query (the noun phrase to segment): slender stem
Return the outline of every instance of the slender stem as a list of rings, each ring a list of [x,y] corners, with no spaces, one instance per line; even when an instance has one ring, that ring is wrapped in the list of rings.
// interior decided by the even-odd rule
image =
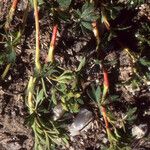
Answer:
[[[100,43],[100,38],[98,29],[97,22],[96,21],[92,23],[93,28],[93,32],[96,38],[97,42],[97,47]]]
[[[109,88],[109,84],[108,73],[106,69],[104,67],[103,69],[103,76],[104,80],[103,84],[108,90]]]
[[[101,64],[103,71],[103,90],[101,102],[103,105],[103,101],[104,102],[109,91],[109,79],[107,70],[104,68],[103,64]]]
[[[13,0],[13,2],[11,8],[15,10],[19,1],[20,0]]]
[[[34,78],[31,76],[29,80],[28,87],[27,86],[28,94],[27,105],[28,105],[30,113],[31,115],[33,113],[34,109],[33,97],[34,85],[36,78]]]
[[[13,0],[11,7],[6,20],[5,27],[6,32],[8,29],[9,29],[11,21],[12,21],[16,8],[19,1],[20,0]]]
[[[41,71],[40,56],[40,36],[39,25],[39,21],[38,8],[38,4],[37,0],[33,0],[34,5],[34,9],[35,21],[36,35],[36,45],[35,60],[35,66],[38,73],[42,72]]]
[[[101,106],[101,111],[104,119],[105,125],[106,130],[108,127],[109,129],[109,125],[106,112],[106,108],[103,106]]]
[[[56,40],[58,29],[58,25],[56,25],[58,24],[54,25],[53,29],[52,36],[50,44],[50,46],[47,57],[46,61],[49,62],[53,62],[54,60],[54,52]]]
[[[28,1],[27,4],[27,5],[23,15],[22,21],[22,25],[21,34],[24,32],[27,18],[28,17],[29,3]]]
[[[109,90],[109,84],[108,73],[106,69],[104,68],[103,63],[102,61],[101,65],[103,70],[103,92],[101,100],[101,104],[103,104],[104,100],[105,101],[107,94]],[[101,112],[104,120],[106,130],[108,138],[110,137],[111,131],[109,127],[109,123],[107,115],[106,108],[104,105],[100,105],[102,106],[99,106]],[[97,41],[97,49],[100,43],[100,38],[98,29],[97,24],[98,23],[94,22],[92,24],[93,28],[93,32]]]
[[[1,76],[1,77],[3,81],[6,76],[11,66],[11,63],[7,64],[7,65],[2,75]]]
[[[103,11],[102,12],[102,19],[105,26],[108,31],[110,31],[110,25],[108,21],[106,16],[105,15]]]

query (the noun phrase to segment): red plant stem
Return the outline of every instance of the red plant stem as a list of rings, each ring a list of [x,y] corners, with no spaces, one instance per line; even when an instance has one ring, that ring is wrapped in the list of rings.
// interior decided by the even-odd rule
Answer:
[[[54,25],[53,29],[52,36],[50,44],[50,49],[49,47],[48,55],[46,61],[49,62],[53,62],[54,60],[54,52],[56,40],[58,29],[58,25],[56,25],[58,24]]]
[[[9,13],[8,13],[5,25],[5,30],[7,31],[9,29],[11,21],[12,21],[16,8],[19,1],[20,0],[14,0],[12,3]]]
[[[101,106],[101,110],[104,120],[106,129],[110,128],[109,127],[109,125],[106,112],[106,108],[103,106]]]
[[[103,96],[104,100],[108,92],[109,88],[109,83],[108,74],[107,70],[103,67],[103,81],[104,79],[103,83],[104,89],[103,95],[104,94]],[[109,125],[107,117],[106,108],[103,106],[101,106],[101,110],[104,120],[106,129],[110,128],[109,127]]]
[[[104,80],[103,85],[107,88],[109,89],[109,83],[108,74],[107,70],[103,68],[103,78]]]
[[[57,34],[58,29],[58,25],[56,24],[53,28],[52,38],[51,41],[50,46],[55,46]]]
[[[20,0],[13,0],[13,2],[11,6],[11,8],[15,10],[19,1]]]
[[[103,72],[103,84],[104,88],[103,86],[103,92],[102,101],[106,99],[105,98],[108,92],[109,88],[109,84],[108,73],[106,69],[104,67],[102,62],[101,66],[102,64]],[[109,122],[107,118],[106,108],[102,105],[103,106],[100,106],[101,111],[104,121],[106,130],[108,131],[109,129]],[[93,32],[96,38],[97,42],[97,47],[99,43],[100,45],[100,40],[99,33],[96,21],[92,23],[93,28]]]

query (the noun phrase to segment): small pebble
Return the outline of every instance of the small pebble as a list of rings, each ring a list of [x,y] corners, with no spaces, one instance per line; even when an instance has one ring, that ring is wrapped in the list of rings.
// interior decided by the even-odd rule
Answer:
[[[65,112],[63,109],[61,104],[58,104],[58,105],[54,107],[53,112],[54,115],[53,118],[55,121],[61,118]]]
[[[148,128],[147,124],[141,124],[137,126],[134,126],[132,129],[132,136],[136,137],[138,139],[142,138],[143,137],[144,137],[148,130]]]
[[[68,127],[70,132],[70,135],[73,136],[80,134],[80,131],[84,129],[86,127],[88,127],[87,126],[93,118],[92,112],[91,112],[88,110],[84,108],[83,109],[82,108],[76,117],[73,123]],[[89,126],[88,126],[89,128],[91,127]],[[85,129],[87,130],[87,128]]]

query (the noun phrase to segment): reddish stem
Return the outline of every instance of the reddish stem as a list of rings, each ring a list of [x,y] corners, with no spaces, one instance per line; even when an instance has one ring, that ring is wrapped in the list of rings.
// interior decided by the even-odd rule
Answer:
[[[104,79],[103,84],[104,88],[104,92],[103,95],[104,93],[103,97],[105,100],[105,97],[108,91],[109,87],[108,73],[107,70],[103,67],[103,63],[102,65],[103,71],[103,81]],[[103,106],[101,106],[101,112],[104,119],[105,125],[105,127],[108,131],[109,127],[109,123],[107,117],[106,108]],[[96,21],[92,23],[93,29],[94,34],[97,40],[97,46],[100,42],[100,39],[98,30]]]
[[[109,125],[106,112],[106,108],[103,106],[101,106],[101,110],[104,120],[106,129],[110,128],[109,127]]]
[[[55,46],[57,34],[58,29],[58,25],[56,24],[53,28],[52,38],[51,41],[50,46]]]
[[[106,69],[103,69],[103,76],[104,80],[103,85],[107,88],[109,88],[109,84],[108,73]]]
[[[104,100],[108,92],[109,88],[109,84],[108,73],[106,69],[104,67],[103,69],[103,78],[104,82],[103,80],[104,91],[106,91],[102,94],[104,94],[103,97],[104,95]],[[101,106],[101,110],[104,120],[106,129],[109,129],[109,123],[107,117],[106,108],[103,106]]]
[[[15,10],[19,1],[20,0],[13,0],[13,2],[11,6],[11,8]]]
[[[48,52],[48,56],[47,57],[46,62],[53,62],[54,60],[54,52],[56,40],[58,29],[58,25],[56,25],[58,24],[54,25],[53,29],[52,36],[50,44],[50,47]]]

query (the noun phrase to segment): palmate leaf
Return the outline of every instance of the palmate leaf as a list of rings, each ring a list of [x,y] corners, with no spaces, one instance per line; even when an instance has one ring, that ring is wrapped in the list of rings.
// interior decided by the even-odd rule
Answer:
[[[92,3],[87,2],[83,5],[82,9],[82,13],[81,18],[84,18],[90,14],[92,14],[94,11],[94,4]]]
[[[63,110],[68,111],[68,108],[66,104],[65,103],[61,103],[62,105]],[[62,98],[61,101],[63,101]]]
[[[7,59],[8,63],[14,63],[16,59],[16,54],[14,50],[13,50],[8,54],[7,55]]]
[[[67,90],[67,85],[63,83],[61,83],[57,85],[56,88],[58,91],[64,94],[66,94]]]
[[[58,4],[59,2],[60,7],[65,9],[68,8],[71,3],[72,0],[57,0]]]
[[[81,23],[81,27],[85,27],[81,29],[85,30],[83,29],[85,28],[89,30],[92,30],[92,27],[91,22],[87,22],[83,21]]]
[[[59,72],[60,71],[56,70],[56,64],[44,64],[43,68],[42,69],[42,74],[41,72],[42,77],[45,77],[50,76],[54,74],[59,74]]]
[[[107,113],[109,123],[110,121],[112,124],[116,124],[115,123],[117,120],[116,116],[108,110]]]
[[[79,104],[75,103],[70,103],[70,105],[68,104],[67,103],[68,107],[68,108],[71,113],[75,113],[79,112]]]
[[[94,101],[95,101],[99,104],[100,103],[102,91],[101,92],[100,86],[97,86],[96,90],[93,84],[91,87],[91,91],[89,92],[88,93],[89,97]]]
[[[98,103],[100,101],[101,91],[100,86],[98,86],[95,92],[95,98]]]
[[[81,25],[87,29],[90,30],[92,30],[92,25],[91,24],[92,22],[97,20],[99,16],[95,10],[94,8],[94,4],[86,2],[83,6],[82,9],[82,14],[80,15]]]
[[[106,99],[105,100],[104,104],[107,105],[113,102],[121,101],[120,100],[118,95],[112,95],[110,96]]]
[[[84,28],[90,30],[92,30],[92,26],[91,23],[97,20],[99,16],[99,15],[95,9],[93,4],[88,2],[86,2],[83,6],[81,11],[77,10],[75,11],[74,16],[76,18],[77,22],[78,23],[79,23],[84,32]]]
[[[127,121],[131,122],[136,119],[137,115],[135,115],[135,113],[137,110],[137,108],[136,107],[128,109],[128,112],[126,114],[127,117],[126,118]]]

